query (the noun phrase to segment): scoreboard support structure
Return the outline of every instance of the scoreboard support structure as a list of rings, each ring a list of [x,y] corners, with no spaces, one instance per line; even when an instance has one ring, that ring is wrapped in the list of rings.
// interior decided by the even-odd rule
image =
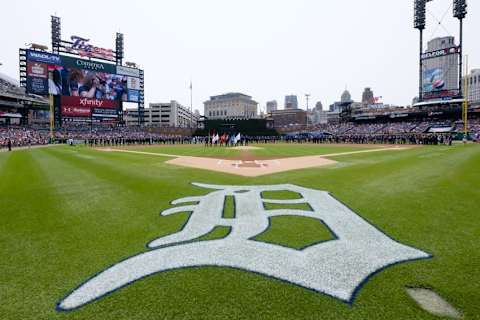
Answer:
[[[127,101],[138,104],[139,114],[143,114],[144,106],[144,71],[133,65],[124,62],[124,35],[116,32],[115,49],[105,49],[91,45],[88,39],[77,36],[71,36],[71,41],[62,40],[61,23],[61,17],[51,16],[51,52],[46,46],[33,44],[28,48],[19,48],[19,63],[20,85],[25,88],[27,93],[39,95],[48,99],[50,114],[50,136],[53,137],[55,129],[62,127],[63,121],[69,121],[90,123],[91,128],[95,123],[116,124],[123,124],[123,103]],[[64,105],[63,98],[71,96],[78,99],[81,86],[92,86],[87,77],[93,77],[103,85],[101,91],[97,91],[91,96],[82,95],[82,99],[107,102],[102,105],[86,104],[77,101]],[[144,124],[143,116],[139,120],[139,125]],[[110,104],[115,101],[115,108]],[[83,79],[88,82],[81,82]],[[72,63],[74,59],[76,64]]]
[[[420,45],[419,46],[420,53],[419,54],[419,103],[425,100],[423,84],[424,59],[423,44],[423,31],[426,26],[426,17],[427,3],[433,0],[414,0],[414,28],[419,30]],[[456,96],[449,96],[444,98],[462,98],[464,91],[462,87],[463,85],[463,20],[465,19],[467,12],[467,0],[453,0],[453,16],[459,20],[459,45],[455,48],[455,52],[450,54],[459,54],[459,63],[458,68],[459,78],[458,87],[455,91],[457,92]],[[438,52],[426,53],[429,54],[434,54]],[[468,74],[468,69],[465,73]]]

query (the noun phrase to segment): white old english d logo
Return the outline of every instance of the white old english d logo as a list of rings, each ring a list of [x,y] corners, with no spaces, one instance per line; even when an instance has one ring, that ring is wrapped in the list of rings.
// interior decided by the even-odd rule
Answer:
[[[151,241],[147,246],[153,250],[129,258],[114,265],[93,277],[76,289],[58,304],[57,308],[64,311],[73,310],[147,276],[170,270],[198,266],[210,266],[229,267],[253,272],[279,279],[332,296],[348,303],[352,303],[357,291],[369,276],[391,265],[410,260],[429,258],[429,254],[396,242],[360,217],[326,192],[290,185],[250,186],[218,186],[193,183],[197,186],[216,190],[204,196],[185,198],[173,201],[173,205],[192,203],[198,203],[173,208],[163,211],[162,216],[183,212],[191,212],[190,218],[182,230],[174,234]],[[287,215],[308,217],[320,220],[332,231],[335,239],[315,244],[300,250],[257,241],[252,239],[269,228],[271,217]],[[265,191],[283,191],[283,190],[295,192],[301,195],[302,199],[290,200],[274,200],[262,199],[261,193]],[[231,226],[231,232],[226,238],[207,241],[194,241],[210,232],[217,226]],[[307,203],[313,211],[293,210],[266,210],[263,203],[292,204]],[[226,196],[234,196],[236,210],[234,219],[223,219],[224,200]]]

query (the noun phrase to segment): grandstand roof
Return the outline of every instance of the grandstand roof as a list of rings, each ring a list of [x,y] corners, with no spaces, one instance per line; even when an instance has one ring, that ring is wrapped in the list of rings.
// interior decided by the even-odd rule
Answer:
[[[5,74],[0,72],[0,81],[7,83],[13,86],[20,87],[19,82],[9,76]]]
[[[413,107],[428,106],[438,105],[443,104],[451,104],[455,103],[455,104],[459,103],[463,103],[465,101],[462,99],[453,99],[449,100],[442,100],[426,101],[417,103],[413,105]]]
[[[6,107],[15,108],[23,107],[22,101],[29,103],[29,104],[46,105],[48,104],[48,100],[43,97],[35,95],[25,93],[25,89],[21,87],[18,82],[4,73],[0,73],[0,106]]]

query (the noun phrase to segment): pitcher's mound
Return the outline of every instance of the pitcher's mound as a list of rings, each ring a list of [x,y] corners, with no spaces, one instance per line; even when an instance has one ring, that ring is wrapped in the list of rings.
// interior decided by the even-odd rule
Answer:
[[[234,150],[257,150],[262,149],[264,148],[258,147],[244,146],[241,146],[232,148]]]

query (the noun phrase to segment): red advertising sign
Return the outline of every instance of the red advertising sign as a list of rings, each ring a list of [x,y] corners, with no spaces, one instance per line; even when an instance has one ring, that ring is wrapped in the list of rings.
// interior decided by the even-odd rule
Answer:
[[[61,96],[61,106],[78,107],[83,107],[96,108],[100,108],[117,109],[117,102],[115,101],[103,99],[96,99],[84,98],[77,96]]]
[[[459,96],[459,91],[457,90],[441,90],[443,91],[424,92],[423,97],[425,99],[437,99],[441,98],[445,99],[446,98],[450,98],[454,97]]]
[[[43,63],[35,62],[30,62],[30,60],[27,64],[27,76],[29,77],[44,78],[48,78],[48,65]]]
[[[100,117],[101,118],[117,118],[117,102],[115,101],[100,99],[95,99],[83,98],[76,96],[61,96],[61,111],[62,117],[69,117],[78,119],[81,118]]]
[[[62,116],[75,117],[90,117],[91,113],[91,111],[90,107],[80,107],[66,106],[62,106],[61,108]]]

